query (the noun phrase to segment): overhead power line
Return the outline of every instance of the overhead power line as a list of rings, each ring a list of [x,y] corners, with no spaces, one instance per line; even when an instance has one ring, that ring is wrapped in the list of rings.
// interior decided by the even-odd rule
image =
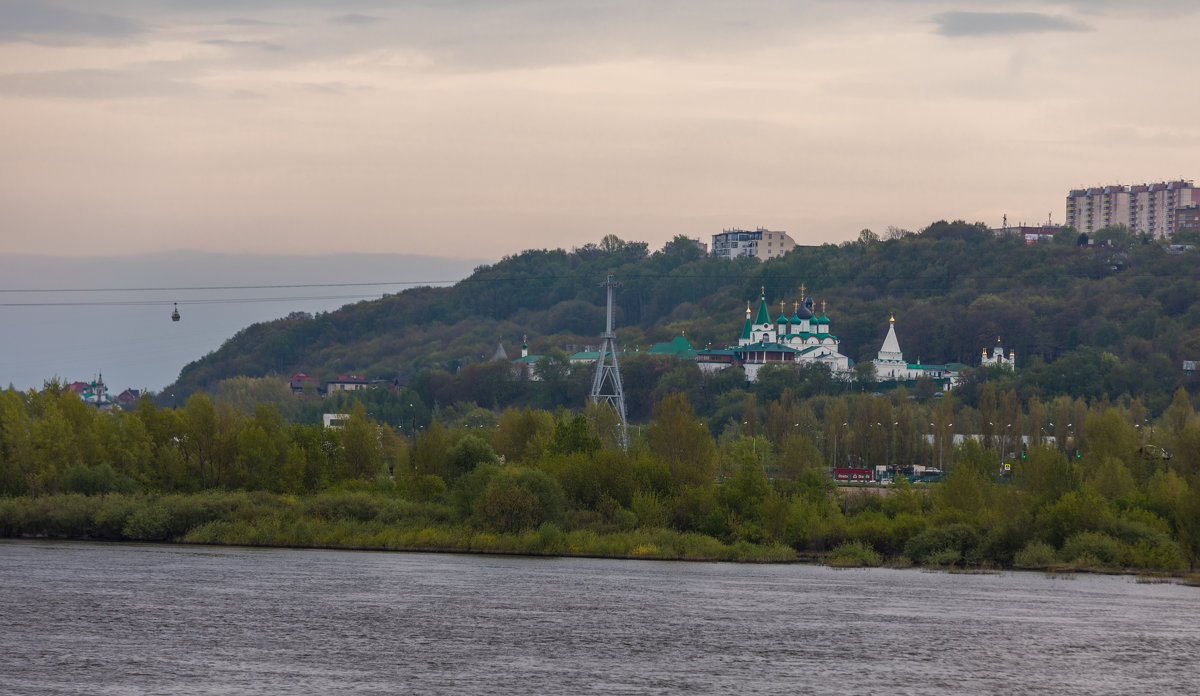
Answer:
[[[456,280],[402,280],[361,282],[193,286],[57,288],[0,288],[0,293],[16,294],[77,293],[189,292],[323,288],[357,288],[391,286],[443,286],[459,284],[484,284],[573,280],[583,283],[591,280],[581,274],[525,275],[490,277],[472,277]],[[378,299],[382,294],[357,294],[353,295],[338,295],[201,299],[119,300],[21,302],[0,302],[0,307],[55,306],[161,306],[177,302],[182,305],[251,303],[263,302]],[[799,283],[804,277],[799,275],[723,274],[629,274],[621,274],[625,280],[662,279],[695,279],[729,282]],[[869,285],[900,280],[905,281],[905,294],[919,294],[923,292],[944,292],[948,289],[940,284],[928,284],[929,277],[923,278],[927,283],[915,282],[912,275],[876,275],[868,279]],[[1010,280],[1011,276],[1000,274],[947,273],[947,280],[959,281],[982,280]],[[1093,277],[1089,272],[1062,272],[1039,273],[1037,280],[1044,282],[1054,279],[1085,279]],[[1163,278],[1163,274],[1117,271],[1112,276],[1128,278]],[[1195,272],[1190,271],[1179,275],[1194,276]],[[809,277],[822,275],[817,273],[804,274]]]
[[[461,278],[457,280],[423,281],[387,281],[352,283],[313,283],[267,284],[263,286],[193,286],[126,288],[0,288],[0,293],[156,293],[179,292],[208,292],[212,290],[267,290],[309,288],[359,288],[385,286],[451,286],[458,283],[498,283],[575,280],[586,282],[588,278],[575,274],[565,275],[483,277]],[[742,274],[734,275],[679,274],[622,274],[623,278],[638,280],[645,278],[688,278],[692,280],[724,281],[800,281],[805,276],[793,275],[783,276]],[[968,272],[955,272],[955,280],[1006,280],[1012,276],[1001,274],[972,274]],[[1051,274],[1042,274],[1042,278],[1087,278],[1092,276],[1087,272],[1051,272]],[[911,275],[872,275],[871,281],[913,280]],[[1115,271],[1115,275],[1137,278],[1146,277],[1164,277],[1163,274],[1139,274],[1127,271]],[[817,271],[809,276],[821,274]]]
[[[201,305],[296,301],[371,299],[381,297],[377,295],[327,295],[320,296],[265,297],[249,298],[234,298],[175,300],[78,301],[18,302],[12,302],[0,303],[0,307],[59,306],[67,307],[86,306],[169,306],[174,304],[185,305]]]
[[[461,281],[449,280],[435,280],[431,281],[397,281],[338,283],[276,284],[266,285],[204,286],[152,287],[77,288],[0,288],[0,293],[64,293],[121,292],[207,291],[236,290],[317,288],[336,287],[360,287],[394,285],[428,285],[451,284]]]

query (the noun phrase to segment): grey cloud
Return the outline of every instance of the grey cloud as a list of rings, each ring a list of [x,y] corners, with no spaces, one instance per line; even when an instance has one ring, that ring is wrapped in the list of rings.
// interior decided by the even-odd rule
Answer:
[[[247,18],[235,17],[225,20],[222,24],[229,26],[274,26],[276,23],[253,19]]]
[[[413,63],[428,71],[486,71],[665,56],[674,59],[761,50],[773,46],[802,44],[828,32],[852,31],[841,3],[854,3],[867,11],[895,13],[909,21],[935,14],[927,8],[984,7],[964,0],[922,0],[910,3],[875,0],[762,0],[751,13],[739,5],[713,0],[610,0],[607,4],[574,0],[410,0],[399,2],[348,0],[333,6],[344,14],[329,16],[330,3],[313,0],[110,0],[104,6],[155,27],[197,22],[209,21],[211,45],[231,48],[229,59],[243,61],[244,66],[278,68],[299,62],[381,51],[416,57]],[[1082,24],[1048,14],[1009,12],[946,12],[935,15],[936,29],[945,37],[1082,29]],[[86,8],[85,0],[53,0],[66,7]],[[1071,17],[1082,17],[1073,4],[1082,0],[1063,0]],[[1012,8],[1005,0],[994,0],[990,8]],[[345,27],[347,31],[329,31],[331,25]],[[1146,0],[1159,4],[1181,0]]]
[[[931,19],[938,26],[937,33],[950,37],[997,35],[1008,35],[1032,33],[1089,31],[1091,27],[1073,20],[1056,16],[1030,12],[975,12],[953,11],[938,14]]]
[[[21,0],[5,0],[0,6],[0,42],[25,41],[40,43],[68,43],[70,39],[126,37],[142,33],[147,29],[141,24],[126,18],[105,14],[71,10],[44,3]]]
[[[82,69],[0,75],[0,94],[28,97],[94,100],[157,97],[171,97],[200,91],[190,79],[195,73],[189,70],[180,71],[177,66],[169,64],[146,64],[126,70]]]
[[[300,86],[306,90],[315,93],[336,96],[343,96],[353,91],[360,91],[367,88],[342,82],[327,82],[325,83],[304,83]]]
[[[513,2],[407,3],[390,9],[391,21],[363,27],[353,46],[370,44],[407,49],[429,59],[428,70],[483,71],[575,64],[607,60],[659,56],[681,57],[756,50],[772,45],[801,42],[817,33],[809,30],[818,21],[811,3],[768,2],[759,12],[748,13],[739,7],[710,0],[615,0],[607,4],[573,1],[520,0]]]
[[[346,91],[343,85],[336,83],[307,83],[300,85],[305,89],[311,92],[329,95],[335,95],[339,96],[344,95]]]
[[[351,25],[366,25],[384,21],[383,17],[379,17],[354,13],[331,17],[329,21],[333,23]]]
[[[201,44],[235,48],[252,48],[265,51],[277,52],[285,50],[283,46],[263,41],[249,40],[218,39],[202,40]]]
[[[577,0],[345,0],[333,6],[324,0],[107,0],[105,7],[143,21],[155,29],[183,24],[193,27],[207,25],[213,33],[198,38],[212,40],[208,45],[264,49],[234,51],[236,60],[276,69],[289,64],[380,51],[416,56],[423,70],[484,71],[571,64],[645,56],[686,56],[723,51],[759,50],[767,44],[804,40],[796,28],[812,26],[808,19],[814,2],[796,3],[789,0],[769,0],[753,14],[716,0],[612,0],[607,5]],[[66,6],[85,8],[87,0],[52,0]],[[344,27],[347,31],[330,31],[331,26]]]

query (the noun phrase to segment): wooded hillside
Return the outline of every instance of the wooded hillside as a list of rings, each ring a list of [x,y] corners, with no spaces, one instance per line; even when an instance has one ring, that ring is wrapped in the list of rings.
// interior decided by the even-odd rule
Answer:
[[[169,391],[179,399],[235,376],[285,378],[298,370],[322,378],[352,373],[380,379],[409,378],[431,368],[455,374],[466,364],[487,362],[501,340],[514,357],[524,334],[533,353],[543,354],[569,343],[596,343],[604,322],[603,292],[599,284],[610,271],[625,285],[617,295],[619,343],[631,349],[685,333],[695,347],[722,347],[737,340],[747,300],[757,300],[762,287],[773,310],[799,299],[801,285],[819,302],[824,301],[844,353],[861,362],[875,358],[893,312],[902,348],[910,361],[979,363],[979,352],[999,338],[1017,353],[1020,370],[1012,385],[1026,397],[1139,397],[1155,413],[1165,407],[1178,385],[1192,388],[1181,369],[1182,360],[1200,358],[1200,271],[1197,250],[1170,255],[1160,243],[1121,234],[1106,235],[1112,246],[1079,246],[1069,230],[1054,241],[1030,245],[1015,237],[996,237],[980,224],[936,222],[918,234],[883,241],[866,232],[856,242],[800,248],[768,262],[704,258],[693,243],[680,237],[652,254],[645,244],[612,238],[574,250],[529,250],[481,268],[452,288],[420,287],[311,318],[291,318],[247,327],[213,353],[189,364]]]

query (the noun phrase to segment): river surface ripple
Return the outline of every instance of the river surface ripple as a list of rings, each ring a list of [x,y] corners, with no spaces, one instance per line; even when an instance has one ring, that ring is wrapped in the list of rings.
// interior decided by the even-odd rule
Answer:
[[[808,565],[756,565],[0,540],[0,693],[18,696],[48,694],[695,694],[1200,694],[1200,589],[1170,584],[1139,584],[1129,577],[1014,573],[971,575],[887,569],[840,570]]]

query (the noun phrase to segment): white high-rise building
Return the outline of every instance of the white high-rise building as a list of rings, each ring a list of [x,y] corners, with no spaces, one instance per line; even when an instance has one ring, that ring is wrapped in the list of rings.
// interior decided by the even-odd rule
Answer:
[[[1149,184],[1104,186],[1070,191],[1066,199],[1066,224],[1082,232],[1090,234],[1105,227],[1123,225],[1136,233],[1147,233],[1160,238],[1168,236],[1177,230],[1176,218],[1178,209],[1200,204],[1200,192],[1189,179]]]
[[[796,243],[786,232],[769,230],[760,227],[753,231],[738,229],[725,229],[722,233],[713,235],[711,251],[712,255],[723,258],[730,259],[741,256],[749,256],[764,260],[780,256],[796,247]]]

